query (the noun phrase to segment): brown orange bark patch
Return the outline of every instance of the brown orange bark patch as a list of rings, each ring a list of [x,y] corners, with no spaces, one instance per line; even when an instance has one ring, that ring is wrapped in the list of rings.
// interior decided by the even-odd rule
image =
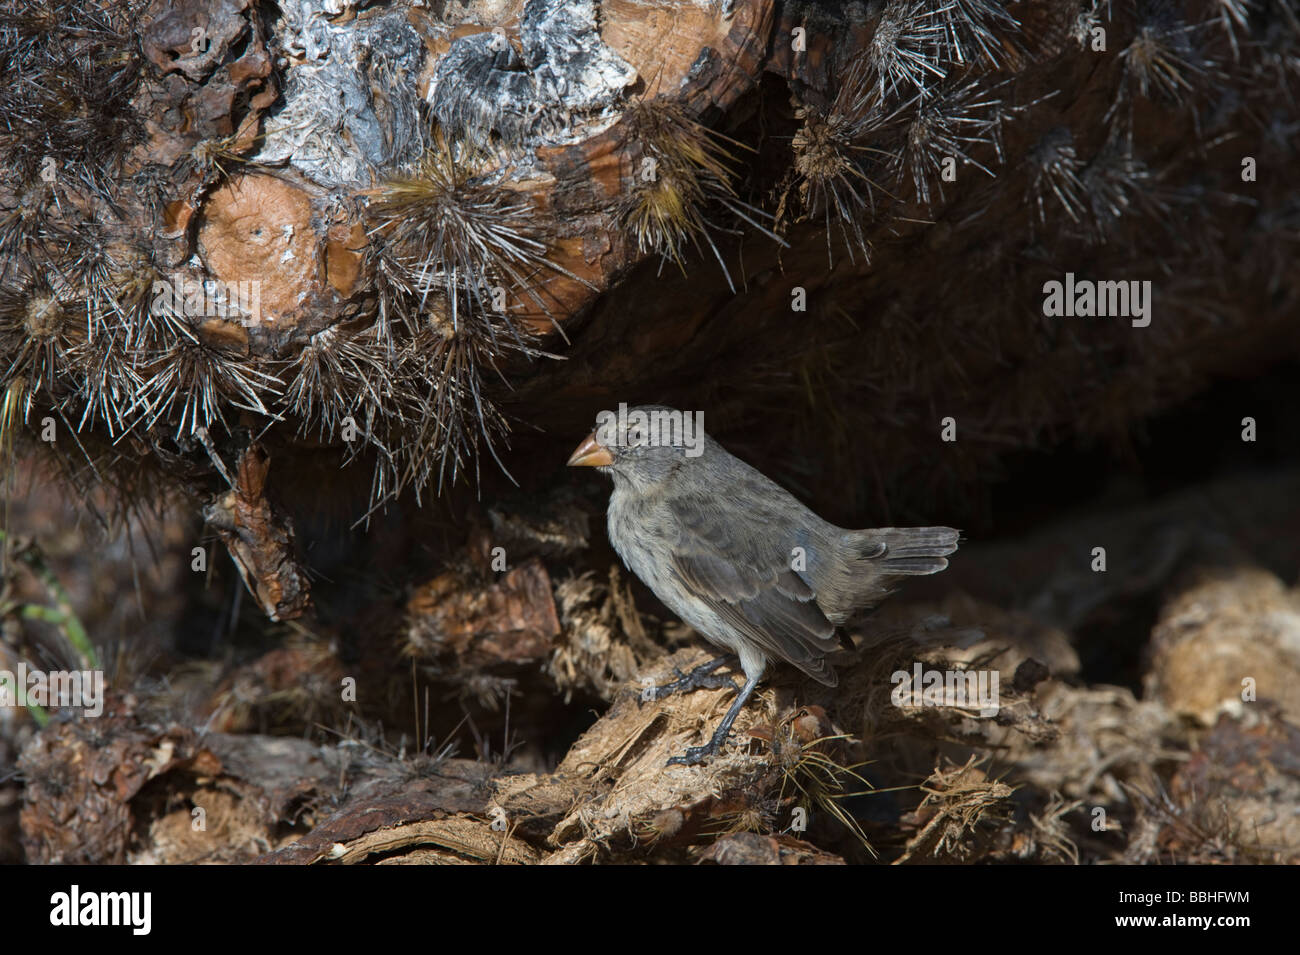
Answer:
[[[629,0],[607,0],[602,6],[601,38],[606,44],[635,68],[646,84],[648,96],[676,90],[689,73],[703,47],[722,48],[731,24],[724,20],[719,9],[674,2],[651,4]]]
[[[326,278],[330,286],[343,297],[349,297],[354,291],[364,263],[364,251],[367,245],[366,231],[361,223],[355,223],[350,227],[344,224],[336,224],[330,228],[326,245]]]
[[[319,288],[319,264],[317,239],[311,223],[311,200],[304,190],[270,176],[255,174],[237,177],[214,191],[204,208],[204,221],[199,233],[199,244],[209,271],[228,284],[256,283],[260,299],[258,313],[248,316],[248,326],[281,322]]]

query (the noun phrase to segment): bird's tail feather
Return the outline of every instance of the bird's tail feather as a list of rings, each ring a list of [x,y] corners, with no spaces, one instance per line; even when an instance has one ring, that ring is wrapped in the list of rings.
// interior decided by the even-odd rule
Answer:
[[[881,528],[862,531],[856,534],[862,545],[862,557],[874,560],[879,571],[888,575],[927,575],[942,571],[948,564],[946,557],[957,550],[960,531],[947,527],[912,527],[908,528]]]
[[[947,556],[957,551],[960,532],[949,527],[913,527],[909,528],[880,528],[840,532],[836,548],[837,558],[819,566],[816,584],[818,604],[831,622],[840,625],[856,612],[873,606],[891,591],[891,580],[901,576],[934,574],[947,568]]]

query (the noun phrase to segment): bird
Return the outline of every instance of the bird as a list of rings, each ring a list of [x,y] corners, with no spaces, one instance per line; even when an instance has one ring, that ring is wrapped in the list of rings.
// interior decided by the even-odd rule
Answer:
[[[672,612],[725,654],[654,690],[648,698],[661,699],[672,693],[704,687],[736,686],[713,671],[737,657],[746,681],[709,741],[669,760],[669,765],[697,765],[717,755],[730,735],[732,725],[774,659],[785,662],[828,688],[839,682],[827,655],[848,643],[838,629],[856,613],[876,605],[889,591],[892,578],[939,573],[948,566],[947,557],[957,550],[960,532],[950,527],[892,527],[850,530],[828,523],[767,476],[730,453],[703,432],[701,412],[686,413],[661,405],[620,406],[618,412],[601,411],[596,427],[568,458],[569,467],[593,467],[613,478],[607,513],[607,537],[624,563]]]

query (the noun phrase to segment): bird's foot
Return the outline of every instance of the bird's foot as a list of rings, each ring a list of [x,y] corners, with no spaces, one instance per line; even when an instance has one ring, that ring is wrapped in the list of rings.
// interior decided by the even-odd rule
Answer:
[[[689,747],[683,755],[670,758],[665,765],[684,765],[689,766],[700,765],[710,758],[718,755],[724,745],[742,745],[730,739],[733,734],[729,731],[714,736],[707,745],[695,747]]]
[[[746,679],[745,686],[741,689],[706,746],[688,748],[685,754],[670,759],[667,765],[697,765],[704,762],[707,758],[717,755],[722,746],[729,741],[732,727],[740,711],[754,691],[759,679],[758,674]]]
[[[702,764],[709,758],[716,756],[722,747],[718,741],[714,740],[704,746],[688,748],[683,755],[670,758],[665,765],[679,765],[690,766]]]
[[[724,656],[701,665],[684,674],[678,667],[673,669],[679,679],[665,685],[654,687],[646,687],[641,696],[641,702],[658,701],[676,693],[705,688],[721,688],[730,687],[739,691],[735,681],[728,676],[716,675],[713,671],[731,659]]]

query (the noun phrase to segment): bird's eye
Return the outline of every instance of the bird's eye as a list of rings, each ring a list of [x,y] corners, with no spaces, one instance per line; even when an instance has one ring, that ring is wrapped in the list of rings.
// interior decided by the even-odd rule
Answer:
[[[636,426],[628,430],[628,444],[634,446],[639,446],[645,442],[645,433],[643,428]]]

